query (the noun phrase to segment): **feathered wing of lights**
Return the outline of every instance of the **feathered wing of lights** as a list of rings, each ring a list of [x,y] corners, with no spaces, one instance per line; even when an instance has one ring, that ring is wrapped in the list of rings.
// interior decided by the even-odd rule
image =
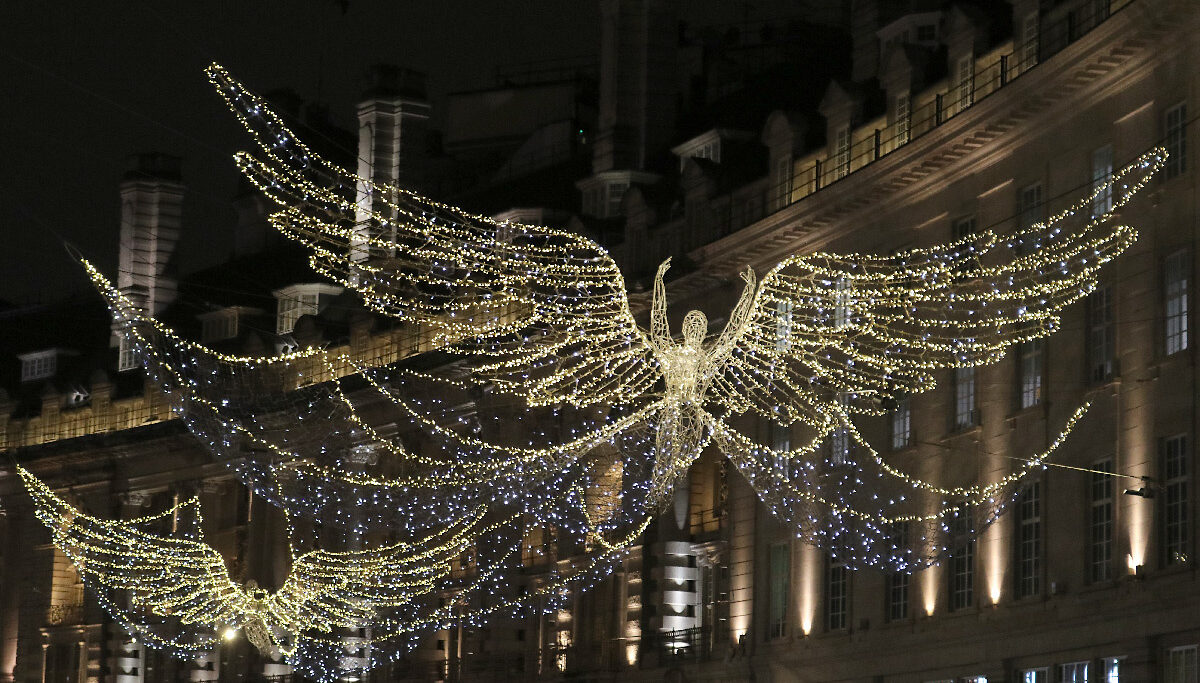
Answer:
[[[396,187],[376,185],[317,157],[260,99],[214,64],[209,77],[259,145],[258,154],[239,153],[235,159],[245,175],[282,208],[270,220],[281,233],[307,247],[315,270],[359,292],[372,310],[438,331],[447,351],[467,358],[472,371],[463,379],[522,400],[526,405],[617,406],[651,426],[655,444],[647,505],[660,506],[706,444],[713,442],[731,457],[781,518],[799,519],[781,500],[795,500],[770,472],[844,467],[852,449],[854,474],[807,480],[803,486],[832,531],[851,510],[881,529],[910,521],[947,519],[977,507],[998,510],[1027,467],[988,485],[927,480],[887,462],[858,435],[852,417],[882,414],[893,401],[932,389],[938,371],[994,363],[1014,344],[1047,336],[1057,329],[1062,309],[1094,290],[1100,268],[1127,248],[1137,236],[1131,227],[1110,224],[1113,216],[1161,167],[1166,153],[1157,148],[1114,174],[1073,205],[1044,221],[1006,236],[986,230],[949,244],[887,256],[818,254],[789,257],[756,282],[753,271],[724,331],[714,340],[705,340],[706,318],[696,310],[685,316],[682,342],[674,340],[666,324],[665,264],[658,270],[649,332],[636,327],[618,269],[604,249],[580,236],[543,227],[496,222]],[[805,446],[785,453],[750,444],[734,427],[747,414],[802,433]],[[402,391],[386,391],[403,412],[437,431],[440,414],[425,411]],[[850,551],[807,522],[798,525],[801,535],[862,561],[877,561],[880,554]],[[384,370],[373,384],[392,389],[411,382],[415,372]],[[1093,201],[1101,192],[1114,198],[1106,212],[1091,216]],[[939,544],[926,538],[921,560],[934,561]],[[1078,412],[1063,426],[1067,432],[1079,417]]]
[[[604,538],[598,549],[566,567],[557,567],[543,574],[532,589],[520,594],[510,583],[514,568],[520,566],[520,539],[515,545],[499,542],[502,529],[511,537],[514,519],[487,517],[478,509],[472,517],[415,540],[340,552],[316,550],[293,555],[289,574],[277,590],[269,592],[250,582],[240,586],[231,578],[222,555],[200,539],[201,519],[198,500],[193,498],[159,514],[122,521],[103,520],[82,513],[22,467],[18,468],[39,518],[51,532],[54,544],[68,557],[99,602],[133,637],[187,661],[213,650],[228,633],[239,630],[263,653],[282,657],[298,671],[320,681],[333,681],[351,671],[375,668],[407,653],[422,636],[456,623],[479,624],[488,619],[560,607],[572,588],[584,588],[606,573],[645,528],[644,523],[624,538],[607,537],[597,528],[592,540]],[[492,542],[485,548],[474,547],[480,537]]]

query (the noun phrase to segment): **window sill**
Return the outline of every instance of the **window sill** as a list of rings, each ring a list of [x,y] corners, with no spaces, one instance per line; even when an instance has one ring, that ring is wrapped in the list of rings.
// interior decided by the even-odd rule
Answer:
[[[1016,421],[1021,421],[1032,418],[1048,419],[1048,401],[1043,400],[1026,408],[1019,408],[1005,416],[1005,419],[1010,422],[1010,428],[1016,428]]]
[[[968,437],[974,437],[975,440],[978,440],[982,431],[982,427],[979,423],[972,426],[956,427],[942,437],[941,442],[943,443],[962,440]]]

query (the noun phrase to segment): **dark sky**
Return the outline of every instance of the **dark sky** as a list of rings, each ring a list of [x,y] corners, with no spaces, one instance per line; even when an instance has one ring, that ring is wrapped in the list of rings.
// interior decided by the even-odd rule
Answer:
[[[237,179],[230,155],[250,143],[202,74],[205,65],[217,60],[257,92],[290,86],[307,99],[328,103],[338,124],[353,128],[353,105],[366,84],[366,67],[384,61],[428,72],[434,103],[445,92],[492,85],[496,68],[535,60],[596,55],[598,38],[598,8],[593,0],[523,0],[516,2],[449,0],[346,0],[345,9],[332,0],[123,1],[119,2],[5,0],[0,5],[0,112],[0,237],[0,299],[22,303],[55,298],[86,287],[86,279],[60,246],[58,235],[72,242],[110,274],[115,270],[119,221],[118,185],[130,154],[155,150],[181,156],[188,193],[184,208],[183,267],[194,268],[223,260],[231,249],[232,198]]]

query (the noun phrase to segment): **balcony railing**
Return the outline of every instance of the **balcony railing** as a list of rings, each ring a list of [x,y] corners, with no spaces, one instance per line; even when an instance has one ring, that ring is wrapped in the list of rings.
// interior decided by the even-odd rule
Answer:
[[[771,184],[760,194],[735,193],[737,201],[731,201],[715,227],[713,237],[718,238],[756,222],[765,216],[775,213],[847,177],[941,126],[1003,88],[1047,59],[1085,36],[1134,0],[1075,0],[1048,11],[1039,22],[1037,34],[1023,43],[1015,40],[1008,51],[983,55],[975,60],[969,77],[956,80],[957,74],[952,73],[944,89],[913,94],[904,117],[881,127],[852,129],[846,147],[830,150],[828,154],[794,164],[787,177]]]

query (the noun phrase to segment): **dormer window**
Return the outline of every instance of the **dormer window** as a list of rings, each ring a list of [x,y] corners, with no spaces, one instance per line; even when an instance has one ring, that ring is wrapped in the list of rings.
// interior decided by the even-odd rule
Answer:
[[[621,203],[626,192],[633,183],[651,183],[658,179],[657,175],[641,171],[623,170],[621,171],[605,171],[579,181],[575,184],[582,194],[582,209],[584,214],[600,218],[611,218],[619,215]]]
[[[938,47],[939,39],[939,26],[942,16],[940,12],[925,12],[905,15],[883,27],[876,34],[882,47],[881,54],[886,53],[891,47],[901,44],[914,44],[932,48]]]
[[[290,334],[301,316],[308,315],[315,315],[320,312],[329,299],[341,293],[342,288],[326,284],[313,283],[309,284],[297,284],[272,292],[277,301],[277,334]]]
[[[754,137],[750,134],[743,131],[713,128],[675,147],[671,150],[680,160],[680,170],[682,171],[688,158],[705,159],[718,163],[722,161],[723,142],[729,140],[748,140]]]
[[[50,349],[18,355],[21,362],[21,382],[27,382],[44,379],[54,376],[57,370],[58,349]]]
[[[201,338],[204,343],[219,341],[237,337],[240,330],[240,318],[247,313],[261,313],[261,311],[238,306],[231,306],[198,315],[198,319],[201,323]]]

